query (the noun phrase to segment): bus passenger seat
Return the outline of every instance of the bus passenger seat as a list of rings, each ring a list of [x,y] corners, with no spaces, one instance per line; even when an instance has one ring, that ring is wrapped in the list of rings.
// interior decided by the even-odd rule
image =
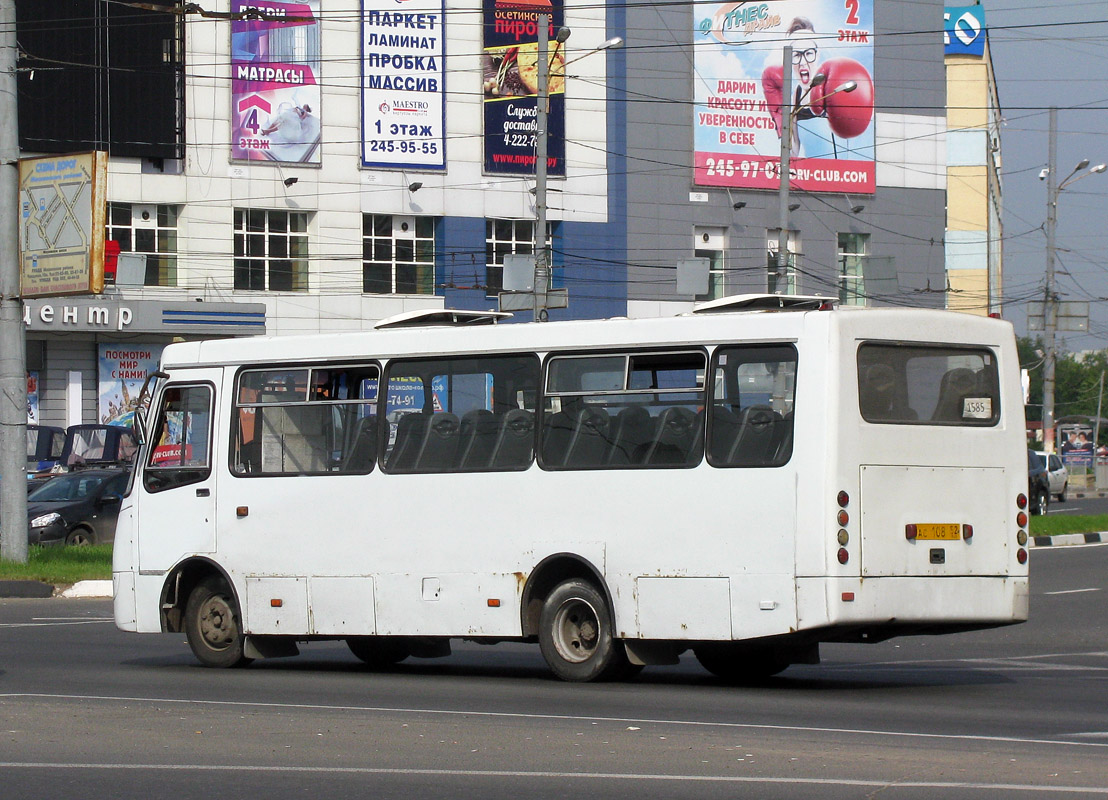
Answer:
[[[388,455],[386,463],[388,470],[393,472],[410,471],[415,468],[419,452],[423,442],[426,425],[430,415],[417,412],[402,415],[398,421],[394,446]]]
[[[956,422],[961,420],[963,411],[963,400],[977,392],[977,378],[975,373],[967,368],[954,368],[945,373],[940,381],[939,399],[932,417],[932,421],[945,421]]]
[[[422,446],[417,460],[416,472],[443,472],[454,468],[459,443],[458,439],[460,424],[457,416],[448,412],[440,412],[432,415],[425,432]]]
[[[376,459],[377,439],[377,416],[369,415],[358,420],[352,446],[342,466],[342,473],[365,473],[371,470]]]
[[[495,445],[499,427],[497,418],[492,412],[485,409],[475,409],[467,412],[461,417],[458,452],[458,467],[467,471],[487,467]]]
[[[772,460],[775,429],[780,418],[768,405],[755,405],[744,409],[741,419],[739,434],[732,447],[727,459],[728,464],[746,466],[759,466],[768,465]]]
[[[534,439],[534,417],[533,412],[518,408],[510,410],[502,417],[497,439],[490,461],[490,467],[503,469],[529,466],[533,459]]]
[[[642,462],[651,465],[681,465],[690,463],[696,444],[699,440],[700,421],[695,413],[683,407],[676,406],[665,409],[660,416],[654,439],[648,446]]]
[[[611,434],[612,442],[608,463],[614,465],[627,465],[640,463],[645,447],[654,439],[655,421],[644,406],[630,406],[621,410],[616,416]]]
[[[611,446],[609,435],[611,424],[610,416],[605,410],[586,406],[579,411],[566,453],[563,465],[567,467],[580,468],[598,467],[606,464]]]
[[[724,404],[714,404],[711,410],[711,433],[709,439],[709,454],[713,464],[722,465],[726,464],[733,446],[739,437],[740,429],[740,417]]]

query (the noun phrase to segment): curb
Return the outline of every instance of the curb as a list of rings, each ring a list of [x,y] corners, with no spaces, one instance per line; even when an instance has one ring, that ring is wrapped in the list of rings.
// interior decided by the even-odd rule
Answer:
[[[1070,534],[1054,536],[1044,536],[1032,537],[1031,542],[1034,547],[1075,545],[1104,543],[1108,543],[1108,533],[1089,533],[1087,534]]]
[[[56,596],[73,599],[109,599],[113,597],[113,582],[109,580],[95,580],[81,581],[61,591],[53,585],[36,580],[0,580],[0,598],[48,598]]]

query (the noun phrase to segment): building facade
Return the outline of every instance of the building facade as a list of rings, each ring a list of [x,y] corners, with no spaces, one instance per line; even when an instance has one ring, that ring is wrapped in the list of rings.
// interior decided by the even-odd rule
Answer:
[[[100,150],[109,152],[105,233],[121,250],[115,276],[98,299],[55,298],[28,303],[29,368],[38,380],[37,418],[54,425],[112,417],[102,397],[118,395],[105,353],[154,353],[173,338],[361,330],[400,312],[426,308],[494,309],[513,257],[534,253],[536,208],[537,13],[552,14],[547,216],[554,286],[568,292],[568,308],[550,309],[550,319],[681,313],[699,299],[770,290],[826,295],[852,304],[941,306],[946,303],[947,108],[939,3],[821,0],[673,5],[647,3],[539,5],[523,0],[407,0],[213,1],[169,14],[91,0],[18,2],[21,48],[21,139],[25,155]],[[781,202],[779,160],[784,116],[792,123],[790,197]],[[81,22],[66,28],[70,67],[55,70],[58,22],[77,13]],[[785,44],[793,48],[792,104],[783,99]],[[788,254],[779,265],[776,251],[783,220]],[[114,323],[88,325],[90,305]],[[617,35],[624,46],[602,48]]]
[[[947,181],[948,193],[946,247],[946,262],[948,286],[947,309],[981,315],[1001,313],[1003,284],[1002,257],[1001,111],[988,41],[984,6],[947,8],[945,52],[948,105],[947,125]]]

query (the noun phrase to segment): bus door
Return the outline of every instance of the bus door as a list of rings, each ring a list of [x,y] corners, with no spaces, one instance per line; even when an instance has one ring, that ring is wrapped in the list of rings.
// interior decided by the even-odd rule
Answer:
[[[138,559],[140,572],[165,572],[187,554],[214,552],[216,543],[215,528],[215,478],[212,466],[213,432],[215,425],[215,389],[223,378],[221,369],[190,371],[187,381],[169,381],[160,394],[139,490],[138,511]]]

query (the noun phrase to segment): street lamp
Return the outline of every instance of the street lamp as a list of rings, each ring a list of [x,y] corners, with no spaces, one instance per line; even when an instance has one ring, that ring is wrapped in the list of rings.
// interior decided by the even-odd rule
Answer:
[[[1103,173],[1108,169],[1108,164],[1101,163],[1089,169],[1089,159],[1082,159],[1072,171],[1061,181],[1057,182],[1055,166],[1057,130],[1056,107],[1051,107],[1049,111],[1049,132],[1048,167],[1040,173],[1040,180],[1047,179],[1047,209],[1046,232],[1047,245],[1046,254],[1046,279],[1043,311],[1046,355],[1044,365],[1042,422],[1044,451],[1051,453],[1055,452],[1054,417],[1056,370],[1056,336],[1058,312],[1058,300],[1054,289],[1055,275],[1055,235],[1058,197],[1061,191],[1076,182],[1091,175]]]
[[[778,242],[775,266],[773,293],[783,295],[784,278],[787,274],[787,249],[790,178],[790,168],[793,127],[803,102],[813,89],[826,83],[827,77],[824,72],[814,75],[809,86],[796,103],[792,96],[793,54],[792,45],[785,45],[783,53],[783,72],[779,190],[779,219]],[[823,95],[825,98],[841,92],[850,93],[858,87],[856,81],[850,81]]]
[[[534,297],[534,321],[546,321],[548,317],[547,302],[551,271],[546,230],[547,202],[547,164],[550,61],[548,57],[550,14],[538,14],[538,45],[537,49],[538,73],[536,125],[535,206],[534,254],[535,260],[533,287]],[[622,37],[613,37],[595,48],[564,64],[563,67],[597,51],[621,47],[623,43]],[[569,38],[571,30],[563,25],[555,34],[555,49]]]

